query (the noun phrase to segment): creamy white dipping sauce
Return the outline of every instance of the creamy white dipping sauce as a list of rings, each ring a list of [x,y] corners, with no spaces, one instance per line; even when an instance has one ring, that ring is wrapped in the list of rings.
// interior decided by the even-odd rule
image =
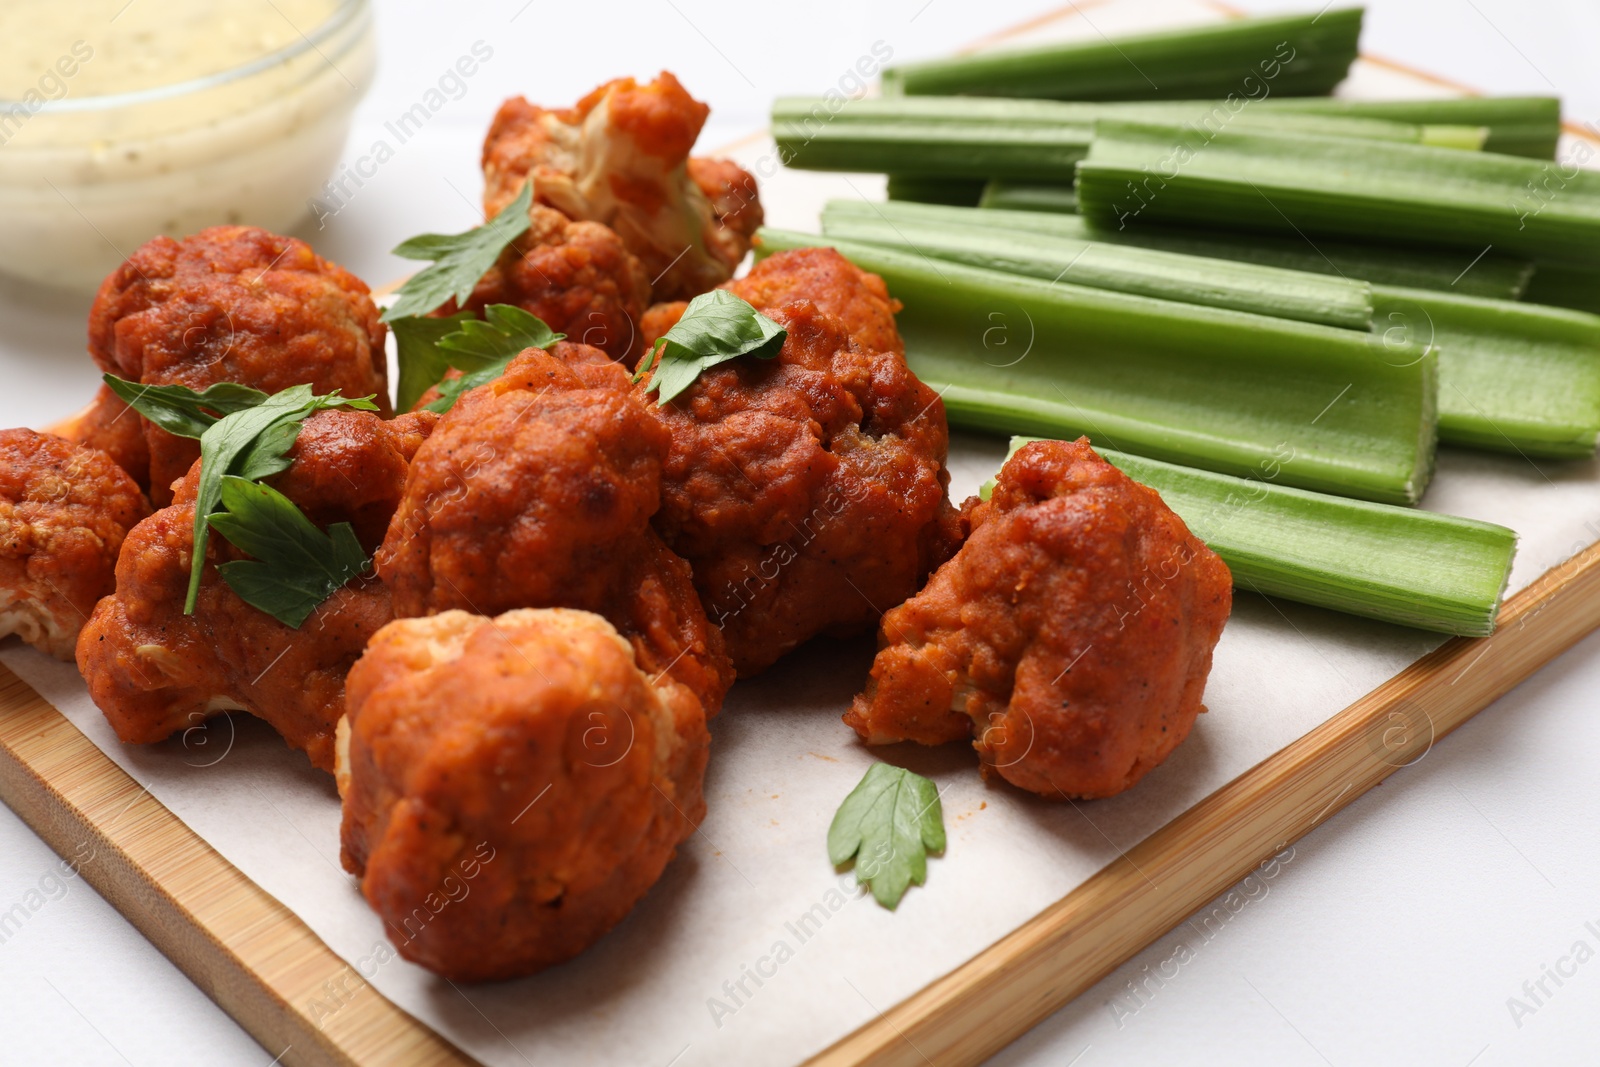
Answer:
[[[0,270],[50,284],[90,288],[140,244],[159,233],[182,236],[211,224],[243,222],[282,231],[299,221],[342,150],[351,110],[371,80],[374,62],[371,20],[364,0],[5,0],[0,5]]]

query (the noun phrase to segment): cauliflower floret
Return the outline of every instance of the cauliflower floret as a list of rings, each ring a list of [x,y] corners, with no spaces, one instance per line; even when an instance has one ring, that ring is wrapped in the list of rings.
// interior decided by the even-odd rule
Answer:
[[[498,980],[528,974],[576,956],[620,921],[660,876],[679,843],[692,834],[705,813],[702,787],[709,742],[701,701],[667,676],[647,676],[635,662],[633,647],[602,617],[578,610],[523,609],[488,618],[459,611],[393,622],[378,632],[348,677],[348,722],[341,724],[342,857],[403,956],[456,981]]]
[[[749,248],[749,239],[762,220],[753,177],[729,161],[688,159],[710,108],[692,98],[673,75],[663,71],[655,82],[642,85],[629,78],[603,84],[570,109],[545,110],[518,96],[503,103],[486,137],[483,152],[486,212],[491,216],[514,199],[526,182],[533,181],[536,200],[554,207],[572,219],[608,224],[641,260],[657,300],[690,298],[728,279]]]
[[[479,313],[486,304],[514,304],[544,321],[551,329],[581,343],[598,348],[621,360],[637,356],[638,337],[635,325],[648,305],[651,287],[644,267],[611,229],[597,222],[572,222],[555,209],[535,203],[530,208],[531,229],[511,244],[474,288],[465,308]],[[447,315],[458,309],[450,302],[436,314]]]
[[[377,557],[378,573],[393,591],[395,615],[407,618],[456,608],[487,616],[522,607],[571,607],[602,614],[632,643],[640,666],[651,674],[666,671],[701,697],[709,715],[717,710],[732,677],[719,633],[707,622],[686,562],[667,549],[648,523],[659,505],[661,466],[667,447],[667,432],[632,387],[624,368],[589,346],[559,341],[550,352],[529,348],[510,363],[502,377],[463,394],[416,456],[402,500]]]
[[[155,743],[225,710],[246,710],[271,724],[290,746],[305,751],[314,766],[332,771],[334,727],[343,710],[345,675],[373,633],[393,618],[387,588],[375,581],[353,581],[324,601],[297,631],[241,600],[218,575],[216,565],[244,556],[218,535],[207,539],[207,561],[194,614],[182,614],[191,561],[193,511],[200,466],[198,461],[177,486],[175,501],[133,528],[116,563],[116,593],[101,600],[77,642],[77,662],[94,700],[125,743]],[[409,415],[387,422],[368,412],[320,411],[307,419],[289,455],[291,466],[268,481],[320,526],[349,521],[368,550],[380,540],[402,491],[407,464],[437,417],[431,413]]]
[[[235,382],[273,393],[296,384],[310,384],[319,394],[339,390],[347,397],[374,396],[387,412],[385,329],[365,284],[340,267],[318,257],[304,242],[251,227],[218,225],[180,241],[160,236],[144,244],[105,280],[95,298],[89,317],[89,351],[102,369],[141,384],[176,384],[199,390],[220,382]],[[185,474],[200,452],[196,441],[171,435],[132,413],[125,416],[102,395],[92,425],[115,434],[118,423],[135,417],[147,440],[148,471],[131,471],[159,508],[172,501],[171,483]],[[137,452],[124,445],[115,449],[119,459],[138,462]]]
[[[1005,463],[989,502],[967,502],[968,540],[917,596],[886,614],[870,682],[844,720],[872,745],[909,740],[929,745],[972,737],[985,771],[1045,797],[1107,797],[1128,789],[1184,740],[1199,712],[1213,651],[1231,609],[1231,579],[1226,565],[1151,491],[1105,462],[1082,440],[1030,443]]]
[[[869,630],[887,608],[907,598],[949,553],[957,519],[946,498],[948,436],[942,401],[906,368],[882,279],[864,273],[829,248],[777,254],[726,287],[787,329],[788,337],[776,359],[737,359],[711,369],[659,413],[673,440],[663,472],[663,501],[655,523],[669,546],[689,560],[707,613],[720,625],[739,674],[755,673],[818,633],[845,634]],[[681,313],[681,304],[655,308],[646,321],[651,333],[666,331]]]
[[[57,658],[71,661],[80,629],[100,598],[112,592],[116,559],[129,530],[149,514],[149,506],[131,478],[106,454],[58,437],[23,429],[0,430],[0,636],[15,634],[34,647]]]

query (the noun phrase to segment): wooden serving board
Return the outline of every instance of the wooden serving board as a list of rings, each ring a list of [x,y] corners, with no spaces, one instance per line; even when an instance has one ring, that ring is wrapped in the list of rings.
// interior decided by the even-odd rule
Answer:
[[[1600,625],[1600,545],[1591,545],[1508,600],[1495,636],[1451,640],[1175,818],[1063,898],[982,952],[815,1056],[810,1064],[887,1067],[976,1064],[993,1054],[1245,876],[1255,866],[1421,755],[1434,743]],[[93,856],[81,874],[281,1063],[290,1065],[473,1064],[474,1060],[378,993],[295,914],[247,878],[6,667],[0,665],[0,797],[63,856]],[[1087,0],[1015,31],[1031,34],[1041,26],[1097,5]],[[1456,91],[1465,88],[1407,70],[1407,76]]]

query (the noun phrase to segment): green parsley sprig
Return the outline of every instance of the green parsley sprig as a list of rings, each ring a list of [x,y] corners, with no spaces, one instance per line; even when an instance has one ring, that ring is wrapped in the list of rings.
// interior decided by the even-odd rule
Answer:
[[[316,529],[291,501],[267,487],[265,493],[249,493],[244,488],[289,468],[288,454],[305,419],[317,411],[331,409],[378,410],[371,398],[343,398],[338,392],[316,396],[309,385],[298,385],[271,395],[239,385],[213,386],[201,393],[179,386],[146,387],[108,374],[103,379],[131,407],[163,429],[201,441],[201,470],[194,508],[192,563],[183,612],[193,614],[202,577],[209,530],[215,527],[228,540],[266,566],[281,570],[275,583],[262,582],[259,570],[221,567],[222,577],[244,600],[296,629],[319,603],[368,565],[363,552],[361,566],[352,572],[350,545],[355,537],[348,524],[336,524],[321,541],[306,536],[305,528]],[[287,588],[301,590],[297,598],[284,595]]]
[[[726,290],[713,289],[692,299],[678,322],[661,337],[641,362],[633,380],[638,383],[649,372],[652,377],[644,392],[655,392],[662,407],[690,386],[704,370],[744,355],[767,359],[777,356],[787,336],[786,330],[756,310],[752,305]]]
[[[408,318],[395,321],[399,368],[397,402],[400,410],[410,410],[427,390],[437,384],[441,395],[423,408],[442,413],[449,410],[464,392],[499,377],[513,358],[529,347],[546,349],[567,335],[553,332],[542,320],[515,305],[493,304],[485,307],[482,321],[465,312],[448,318]],[[462,372],[458,378],[445,380],[444,376],[452,367]]]
[[[409,278],[399,289],[396,302],[383,313],[383,321],[391,323],[403,317],[426,315],[452,298],[458,303],[466,300],[477,283],[509,244],[529,229],[533,187],[531,182],[524,185],[517,198],[484,224],[459,234],[424,234],[408,239],[393,249],[393,254],[409,259],[433,261],[430,265]]]
[[[857,883],[869,885],[876,900],[884,907],[894,910],[910,884],[925,884],[928,854],[942,852],[947,842],[938,790],[932,781],[907,770],[882,762],[874,764],[837,810],[827,836],[829,859],[837,868],[854,858]]]

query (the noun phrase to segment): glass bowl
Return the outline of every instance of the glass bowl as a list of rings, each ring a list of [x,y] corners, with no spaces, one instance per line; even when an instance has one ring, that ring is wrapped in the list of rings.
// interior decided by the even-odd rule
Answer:
[[[212,224],[244,223],[283,232],[304,218],[343,150],[353,110],[370,84],[375,68],[374,28],[368,0],[329,0],[327,17],[282,46],[205,76],[109,94],[73,96],[70,74],[93,61],[93,41],[79,41],[41,71],[39,85],[47,92],[65,86],[58,99],[41,99],[43,91],[0,102],[0,271],[45,284],[78,289],[92,289],[133,250],[156,234],[185,235]],[[208,47],[194,26],[174,20],[172,33],[190,33],[189,46]]]

